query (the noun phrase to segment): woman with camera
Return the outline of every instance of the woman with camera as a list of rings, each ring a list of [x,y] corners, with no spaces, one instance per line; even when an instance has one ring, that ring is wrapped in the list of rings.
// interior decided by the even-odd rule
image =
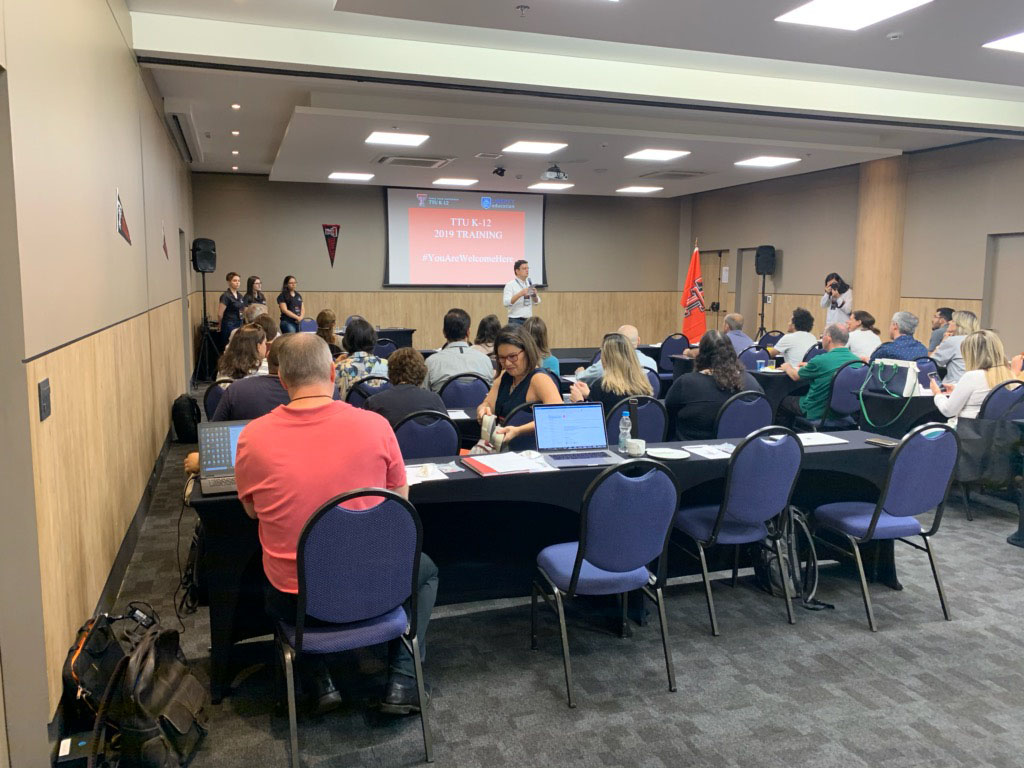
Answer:
[[[820,306],[827,309],[826,326],[833,324],[848,324],[853,308],[852,289],[838,273],[833,272],[828,274],[825,280],[825,291],[821,299]]]

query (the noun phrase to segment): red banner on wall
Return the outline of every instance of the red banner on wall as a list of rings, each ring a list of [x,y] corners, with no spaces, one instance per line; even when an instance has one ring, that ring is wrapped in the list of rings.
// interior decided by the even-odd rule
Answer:
[[[116,192],[116,230],[126,241],[130,245],[132,242],[122,203],[120,198],[118,189]]]
[[[336,249],[338,239],[340,232],[340,225],[334,224],[323,224],[322,226],[331,265],[333,269],[335,261]]]

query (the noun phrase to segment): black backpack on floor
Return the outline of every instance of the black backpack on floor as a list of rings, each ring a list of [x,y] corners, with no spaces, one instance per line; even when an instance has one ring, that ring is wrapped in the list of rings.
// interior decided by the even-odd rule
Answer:
[[[178,396],[172,405],[171,416],[176,440],[181,443],[198,443],[198,425],[201,420],[201,413],[197,400],[186,394]]]

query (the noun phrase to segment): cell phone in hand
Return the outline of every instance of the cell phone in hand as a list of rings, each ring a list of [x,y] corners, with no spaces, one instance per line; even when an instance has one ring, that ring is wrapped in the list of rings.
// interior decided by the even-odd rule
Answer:
[[[933,371],[928,373],[928,377],[931,381],[935,383],[935,385],[941,389],[942,387],[940,379],[937,373]]]

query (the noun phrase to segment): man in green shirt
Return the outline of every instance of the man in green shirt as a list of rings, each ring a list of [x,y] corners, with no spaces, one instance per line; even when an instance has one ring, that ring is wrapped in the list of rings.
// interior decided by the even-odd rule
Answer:
[[[801,397],[789,396],[782,401],[779,414],[780,421],[792,424],[795,416],[800,416],[812,421],[820,419],[824,414],[828,404],[833,374],[846,363],[860,361],[847,347],[850,335],[843,325],[833,324],[826,328],[822,338],[822,346],[827,351],[814,357],[808,362],[795,367],[786,362],[781,368],[792,380],[810,382],[808,393]]]

